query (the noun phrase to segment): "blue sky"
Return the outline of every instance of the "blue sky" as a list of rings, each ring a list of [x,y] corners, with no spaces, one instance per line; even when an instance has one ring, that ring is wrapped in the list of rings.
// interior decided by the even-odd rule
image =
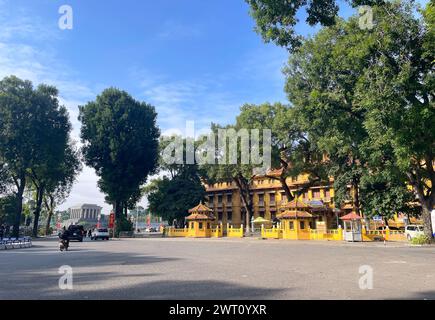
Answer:
[[[31,80],[36,84],[43,82],[56,85],[60,91],[61,100],[68,107],[74,128],[73,138],[77,140],[80,128],[77,118],[77,106],[93,99],[105,88],[113,86],[126,90],[136,98],[155,105],[158,115],[158,123],[162,131],[184,128],[186,120],[194,120],[196,129],[206,128],[211,121],[225,124],[233,121],[242,103],[285,102],[283,68],[288,56],[286,51],[271,44],[264,44],[259,36],[253,31],[254,22],[248,13],[248,7],[243,0],[85,0],[0,0],[0,78],[12,74]],[[104,205],[105,213],[109,210],[96,186],[97,179],[91,168],[85,168],[74,187],[73,192],[62,208],[84,202]],[[69,4],[73,10],[73,30],[59,30],[59,6]],[[305,35],[316,31],[302,23],[298,27],[299,32]],[[348,16],[352,11],[342,4],[341,15]]]

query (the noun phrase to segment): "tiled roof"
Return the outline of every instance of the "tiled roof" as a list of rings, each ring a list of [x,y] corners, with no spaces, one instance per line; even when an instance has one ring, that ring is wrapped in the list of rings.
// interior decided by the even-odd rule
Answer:
[[[347,221],[352,220],[361,220],[362,218],[362,217],[353,212],[351,212],[351,213],[344,216],[339,219]]]
[[[215,218],[213,214],[213,210],[208,207],[201,202],[200,204],[193,208],[189,210],[190,215],[186,217],[186,220],[215,220]]]
[[[188,211],[190,213],[206,213],[214,211],[208,207],[201,202],[201,203]]]
[[[288,210],[276,216],[280,219],[291,219],[306,218],[310,218],[314,217],[309,213],[304,211],[292,211]]]
[[[213,214],[211,213],[193,213],[185,218],[187,219],[185,220],[215,220],[215,218]]]

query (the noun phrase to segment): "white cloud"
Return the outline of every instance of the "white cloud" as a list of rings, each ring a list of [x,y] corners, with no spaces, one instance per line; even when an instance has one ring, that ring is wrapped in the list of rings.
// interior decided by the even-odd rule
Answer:
[[[90,99],[95,97],[95,92],[91,87],[75,78],[75,73],[62,62],[52,50],[51,43],[60,39],[56,31],[42,22],[35,16],[29,16],[25,10],[19,10],[21,15],[16,19],[8,19],[8,10],[10,2],[0,0],[0,79],[11,75],[15,75],[20,78],[32,81],[36,85],[42,83],[54,85],[60,90],[60,102],[68,108],[73,126],[72,138],[78,142],[80,125],[77,119],[78,115],[78,105],[83,104]],[[61,207],[63,209],[78,203],[95,203],[103,206],[107,213],[110,209],[104,202],[104,196],[97,188],[97,177],[92,169],[85,167],[73,188],[71,195]]]

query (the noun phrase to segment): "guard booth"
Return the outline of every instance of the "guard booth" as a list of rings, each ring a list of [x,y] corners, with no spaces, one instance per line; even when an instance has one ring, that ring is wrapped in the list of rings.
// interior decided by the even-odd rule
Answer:
[[[199,205],[189,210],[190,215],[186,219],[188,223],[188,237],[204,238],[211,237],[212,231],[212,223],[215,219],[213,214],[213,210],[201,203]]]
[[[283,227],[283,239],[308,240],[310,240],[310,222],[313,216],[309,213],[305,211],[301,211],[295,210],[291,211],[289,210],[282,213],[277,217],[282,221]]]
[[[353,212],[350,213],[340,218],[344,223],[343,234],[344,232],[344,239],[345,241],[354,242],[361,242],[362,240],[362,224],[361,222],[362,218],[360,216]]]

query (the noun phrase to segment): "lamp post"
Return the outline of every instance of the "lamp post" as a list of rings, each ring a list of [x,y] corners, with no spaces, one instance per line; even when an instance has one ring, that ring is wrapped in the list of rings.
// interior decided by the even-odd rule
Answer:
[[[138,214],[139,210],[138,209],[138,205],[136,208],[136,215],[135,230],[137,234],[138,232]]]

